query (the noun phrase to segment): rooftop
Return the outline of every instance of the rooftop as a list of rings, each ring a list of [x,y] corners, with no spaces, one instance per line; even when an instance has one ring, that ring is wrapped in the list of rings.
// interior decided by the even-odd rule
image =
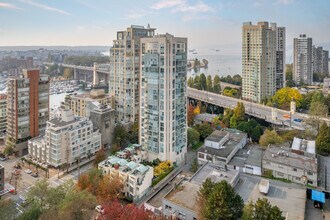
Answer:
[[[184,181],[179,185],[175,187],[171,192],[164,197],[164,199],[168,200],[178,205],[194,211],[197,212],[197,199],[198,193],[200,186],[196,184],[192,183],[188,181]]]
[[[208,163],[203,167],[194,175],[190,181],[200,186],[201,186],[206,179],[209,178],[214,182],[219,182],[223,180],[227,181],[229,184],[233,186],[239,174],[239,171],[235,170],[226,170],[226,171],[215,165]]]
[[[105,95],[105,91],[102,89],[95,89],[97,90],[92,90],[92,91],[88,93],[84,93],[70,96],[73,98],[82,98],[97,99],[106,98],[107,96]]]
[[[216,114],[202,113],[203,114],[199,114],[195,116],[195,120],[210,122],[213,122],[213,119],[218,116]]]
[[[54,126],[51,126],[56,128],[60,127],[64,127],[73,123],[81,121],[79,118],[76,118],[72,121],[64,121],[60,118],[55,118],[49,121],[49,123],[50,123]]]
[[[248,156],[245,162],[245,164],[255,166],[261,167],[261,163],[263,150],[259,148],[255,147],[252,147],[248,152]]]
[[[239,131],[235,129],[224,129],[220,131],[216,131],[211,134],[212,137],[207,137],[206,140],[208,140],[218,142],[227,134],[229,133],[229,140],[224,143],[221,147],[220,149],[212,148],[213,147],[208,147],[204,145],[198,152],[208,153],[209,154],[224,158],[227,158],[241,140],[246,137],[246,133]]]
[[[317,172],[317,159],[315,158],[297,154],[292,152],[290,152],[288,148],[284,148],[274,147],[270,146],[272,147],[269,147],[264,151],[263,160],[269,161],[293,167],[299,168],[303,168],[308,171]]]
[[[308,140],[302,139],[295,137],[294,138],[292,144],[291,149],[295,151],[301,151],[310,154],[314,154],[315,156],[315,141]]]
[[[108,159],[105,160],[99,163],[99,167],[113,167],[117,164],[119,166],[118,169],[126,173],[126,172],[130,172],[134,175],[147,173],[146,172],[151,168],[150,166],[146,166],[142,164],[131,161],[125,160],[127,159],[122,159],[115,156],[109,156]]]

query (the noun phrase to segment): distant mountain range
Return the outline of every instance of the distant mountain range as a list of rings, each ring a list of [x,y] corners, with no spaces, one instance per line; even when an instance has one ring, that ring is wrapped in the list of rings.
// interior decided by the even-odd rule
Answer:
[[[52,50],[62,50],[89,51],[98,51],[102,52],[107,51],[109,50],[110,46],[0,46],[0,50],[5,51],[18,51],[37,50],[43,48],[43,49]]]

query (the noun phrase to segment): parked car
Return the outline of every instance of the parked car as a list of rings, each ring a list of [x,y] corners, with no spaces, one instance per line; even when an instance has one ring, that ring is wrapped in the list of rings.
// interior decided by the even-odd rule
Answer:
[[[291,118],[290,115],[286,114],[282,116],[285,118],[291,119],[289,118]]]
[[[29,169],[26,169],[24,172],[28,174],[31,174],[33,172]]]
[[[104,214],[105,210],[104,207],[103,207],[100,205],[99,205],[95,207],[95,210],[100,213],[103,214]]]
[[[38,177],[38,173],[32,173],[31,176],[37,178]]]
[[[270,186],[269,181],[270,180],[262,179],[261,179],[259,183],[259,192],[265,195],[267,195],[267,194],[269,190],[269,184]]]
[[[294,118],[293,120],[294,122],[298,122],[299,123],[303,121],[302,119],[298,118]]]
[[[0,157],[0,161],[4,161],[8,158],[5,157]]]

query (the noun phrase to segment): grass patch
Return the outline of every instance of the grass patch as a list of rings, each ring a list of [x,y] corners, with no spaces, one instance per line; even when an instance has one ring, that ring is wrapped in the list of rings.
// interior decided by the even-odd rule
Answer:
[[[162,179],[164,179],[167,175],[173,171],[174,167],[172,167],[166,172],[161,174],[156,178],[152,181],[152,187],[159,183]]]
[[[288,180],[289,179],[275,177],[272,175],[263,175],[262,177],[274,180],[276,180],[287,183],[292,183],[292,181]]]

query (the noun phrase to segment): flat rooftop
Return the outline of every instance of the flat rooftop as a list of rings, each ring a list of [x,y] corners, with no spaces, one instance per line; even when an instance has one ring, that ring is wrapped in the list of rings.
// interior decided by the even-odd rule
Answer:
[[[301,155],[294,153],[290,152],[289,149],[285,148],[273,147],[269,147],[264,151],[263,160],[281,164],[286,165],[292,167],[301,168],[299,169],[303,168],[308,171],[317,172],[317,159],[312,157]]]
[[[279,207],[282,212],[283,216],[287,216],[287,220],[304,220],[305,218],[306,189],[302,188],[295,184],[290,184],[272,180],[270,180],[270,186],[268,194],[266,196],[260,193],[259,190],[258,185],[261,178],[256,176],[241,175],[239,183],[235,186],[235,190],[243,199],[245,204],[250,201],[256,202],[259,198],[267,198],[271,205],[275,205]]]
[[[202,113],[203,114],[199,114],[195,116],[195,120],[210,122],[213,122],[213,119],[218,116],[216,114]]]
[[[193,177],[190,181],[200,186],[201,186],[206,179],[209,178],[214,182],[219,182],[223,180],[227,181],[230,185],[234,186],[236,180],[239,174],[239,171],[235,170],[228,170],[226,171],[221,169],[220,167],[210,163],[208,163],[198,171],[198,173],[193,176]]]
[[[217,156],[223,158],[227,158],[235,148],[241,140],[247,136],[247,134],[238,130],[234,129],[223,129],[223,130],[215,132],[213,132],[210,136],[205,139],[206,140],[217,142],[220,142],[221,139],[225,137],[225,135],[229,133],[229,140],[228,140],[222,145],[220,149],[212,148],[213,147],[208,147],[204,145],[200,148],[198,152],[201,152]]]
[[[198,194],[200,186],[196,184],[192,183],[188,181],[183,181],[180,185],[173,189],[170,193],[166,195],[164,199],[168,200],[175,204],[194,211],[197,212],[197,202]]]

